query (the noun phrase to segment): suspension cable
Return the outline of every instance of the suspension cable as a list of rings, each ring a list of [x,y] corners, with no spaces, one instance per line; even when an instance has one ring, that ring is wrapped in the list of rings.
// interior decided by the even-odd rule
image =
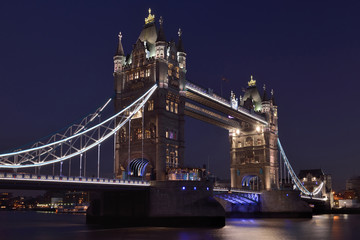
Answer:
[[[153,87],[132,103],[121,111],[100,123],[96,125],[79,132],[74,132],[71,136],[45,144],[41,146],[39,145],[32,148],[4,154],[0,154],[0,168],[12,168],[12,169],[33,167],[46,165],[67,160],[71,161],[71,158],[79,155],[100,144],[114,134],[130,120],[141,108],[148,100],[157,88],[156,83]],[[52,153],[54,148],[64,146],[68,147],[67,151],[59,156],[55,154],[57,152]],[[32,154],[37,154],[39,159],[41,154],[36,153],[36,151],[45,151],[47,155],[39,161],[33,161]],[[86,137],[86,143],[80,148],[76,147],[76,143],[80,136]],[[102,129],[105,129],[99,139],[94,138],[94,131]],[[110,124],[119,116],[121,119],[114,129]],[[15,156],[19,156],[23,159],[16,162],[8,158],[14,158]],[[51,156],[54,159],[48,160]],[[47,150],[51,147],[51,151]],[[125,115],[124,113],[130,113]]]

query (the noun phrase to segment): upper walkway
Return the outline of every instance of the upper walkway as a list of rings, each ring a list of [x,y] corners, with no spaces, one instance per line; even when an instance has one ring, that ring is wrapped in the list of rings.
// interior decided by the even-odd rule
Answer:
[[[268,124],[265,118],[261,115],[245,108],[240,106],[233,107],[230,102],[224,98],[219,96],[211,91],[212,90],[207,90],[196,85],[188,81],[187,81],[185,86],[186,90],[186,98],[223,113],[236,119],[240,119],[253,122],[260,123],[266,125]]]

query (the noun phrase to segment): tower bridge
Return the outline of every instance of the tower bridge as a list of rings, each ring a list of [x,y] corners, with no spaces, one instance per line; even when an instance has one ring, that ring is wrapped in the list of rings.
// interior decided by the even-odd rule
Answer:
[[[131,125],[123,127],[117,137],[116,148],[116,176],[123,179],[126,174],[133,175],[137,172],[144,173],[149,180],[151,174],[156,175],[156,180],[166,180],[169,169],[183,167],[185,146],[184,131],[184,116],[188,116],[228,129],[231,146],[231,185],[234,189],[256,184],[257,190],[279,189],[278,175],[277,122],[277,107],[274,102],[274,98],[268,98],[265,89],[262,99],[257,88],[255,80],[251,78],[244,96],[240,96],[240,102],[233,92],[229,101],[209,90],[206,90],[187,80],[186,55],[182,40],[182,32],[179,28],[177,42],[167,42],[163,27],[164,21],[160,18],[158,30],[155,21],[151,21],[145,24],[130,53],[126,57],[122,43],[122,34],[119,34],[119,41],[116,53],[114,57],[114,82],[116,95],[115,100],[116,111],[120,111],[152,84],[157,83],[159,87],[149,101],[146,107],[131,121]],[[147,164],[145,169],[129,172],[128,167],[132,160],[142,158],[146,159]]]
[[[169,181],[168,172],[183,168],[185,148],[185,115],[224,128],[229,132],[230,154],[231,191],[234,195],[223,189],[213,189],[219,201],[227,201],[234,205],[249,203],[266,205],[263,201],[272,202],[266,195],[259,196],[265,191],[278,191],[287,184],[299,190],[303,195],[312,197],[321,192],[322,185],[310,192],[306,189],[294,172],[280,143],[278,135],[278,113],[272,90],[269,97],[264,85],[262,95],[258,90],[255,79],[251,78],[244,94],[238,97],[232,92],[228,100],[216,94],[210,89],[205,89],[187,79],[186,54],[182,39],[182,32],[179,28],[177,42],[167,42],[163,26],[165,21],[160,17],[158,27],[153,16],[149,10],[149,15],[145,20],[145,24],[131,51],[126,56],[122,43],[122,34],[118,34],[119,40],[114,58],[114,82],[115,96],[81,121],[27,148],[0,154],[0,168],[8,170],[25,169],[36,169],[32,175],[26,172],[0,175],[0,184],[8,183],[12,181],[25,185],[30,183],[46,184],[60,182],[81,186],[105,185],[120,189],[126,185],[126,189],[146,189],[150,196],[139,192],[140,196],[150,200],[149,208],[154,207],[152,201],[176,202],[176,206],[180,209],[187,205],[187,197],[196,203],[199,199],[190,194],[189,189],[198,194],[204,202],[202,211],[211,205],[203,199],[213,195],[212,186],[207,182],[190,183],[185,181]],[[101,146],[108,139],[113,139],[114,178],[104,180],[100,175]],[[90,178],[86,175],[86,153],[92,149],[97,150],[97,176]],[[114,103],[116,113],[101,121],[99,117],[110,105],[112,99]],[[40,168],[53,167],[52,175],[44,177],[40,172]],[[160,206],[160,210],[150,210],[150,215],[165,217],[167,213],[162,211]],[[79,169],[72,169],[71,159],[79,161]],[[139,216],[148,216],[148,210],[144,210]],[[165,194],[169,197],[164,200],[158,194]],[[194,208],[193,214],[203,214]],[[71,173],[75,173],[78,178],[71,178]],[[168,210],[174,215],[181,213]],[[131,202],[134,197],[129,197],[127,201]],[[108,206],[117,207],[114,202]],[[55,165],[59,172],[55,175]],[[106,194],[98,199],[106,199]],[[124,196],[117,193],[111,196]],[[294,196],[299,194],[291,190]],[[65,171],[69,176],[64,178]],[[157,180],[150,184],[149,180]]]

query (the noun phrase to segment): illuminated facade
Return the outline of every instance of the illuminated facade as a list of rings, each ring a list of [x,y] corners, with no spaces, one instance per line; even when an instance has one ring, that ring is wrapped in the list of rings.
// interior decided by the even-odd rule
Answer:
[[[244,121],[240,121],[240,129],[229,130],[229,136],[231,148],[230,156],[231,160],[231,188],[240,188],[252,190],[270,190],[279,188],[279,175],[278,148],[277,144],[278,134],[278,122],[277,107],[274,100],[273,91],[271,91],[271,96],[269,99],[265,87],[262,98],[256,86],[256,82],[251,75],[251,79],[248,83],[248,86],[243,96],[240,96],[239,103],[239,107],[248,109],[252,112],[262,114],[267,121],[268,125]],[[238,100],[233,93],[230,101],[236,103]]]
[[[116,135],[115,173],[117,178],[123,178],[129,175],[146,179],[165,180],[167,169],[182,166],[184,155],[184,92],[186,68],[186,54],[183,47],[181,37],[182,31],[178,30],[178,42],[167,42],[163,28],[163,18],[159,18],[159,27],[156,26],[155,17],[149,8],[149,15],[145,20],[145,24],[129,55],[125,56],[121,40],[121,32],[119,36],[119,44],[114,59],[114,79],[116,99],[115,108],[117,112],[126,107],[153,85],[157,83],[159,87],[142,111],[137,114],[132,118],[129,131],[129,125],[124,126]]]

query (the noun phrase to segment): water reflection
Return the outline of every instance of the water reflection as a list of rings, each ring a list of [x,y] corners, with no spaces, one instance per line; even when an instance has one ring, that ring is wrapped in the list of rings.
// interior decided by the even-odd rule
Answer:
[[[207,229],[159,228],[129,228],[107,229],[91,229],[86,226],[84,216],[51,214],[30,212],[0,212],[0,229],[1,235],[0,239],[68,239],[86,240],[99,239],[131,239],[135,240],[144,239],[156,239],[199,240],[205,239],[224,240],[255,239],[275,240],[282,239],[314,239],[318,240],[325,239],[360,239],[359,230],[360,215],[323,215],[315,216],[311,219],[228,219],[227,224],[224,228],[216,229]]]

